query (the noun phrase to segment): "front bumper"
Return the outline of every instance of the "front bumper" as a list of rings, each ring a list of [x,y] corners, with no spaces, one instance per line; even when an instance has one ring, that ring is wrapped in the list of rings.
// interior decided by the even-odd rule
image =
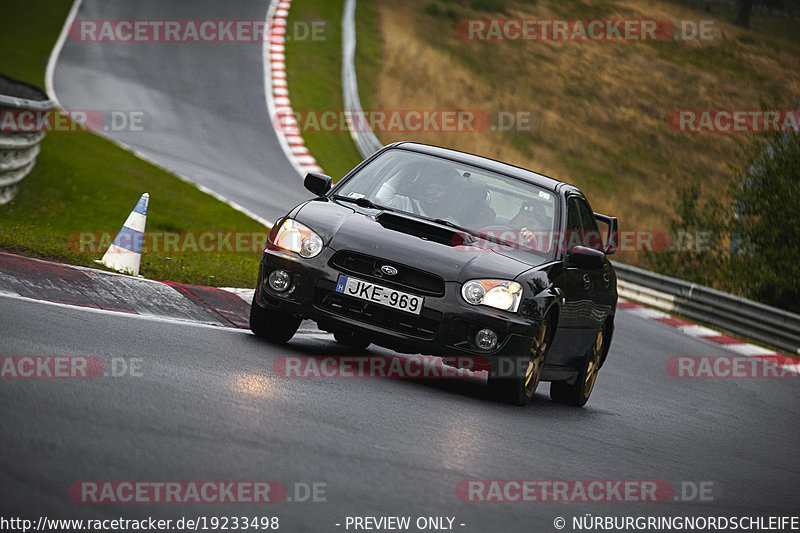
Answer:
[[[472,306],[463,301],[460,294],[461,283],[445,282],[444,296],[433,296],[405,287],[399,290],[424,296],[423,310],[419,316],[381,306],[334,292],[339,273],[349,275],[388,286],[386,281],[343,270],[330,264],[336,251],[326,248],[316,258],[304,259],[290,252],[268,249],[262,254],[255,302],[264,308],[313,320],[325,331],[354,330],[370,339],[373,343],[399,352],[441,356],[479,356],[488,357],[519,356],[527,354],[538,325],[533,318],[480,306]],[[291,272],[292,286],[287,292],[279,293],[271,289],[267,282],[268,275],[277,268]],[[478,349],[473,340],[475,333],[482,328],[490,328],[498,334],[498,344],[492,351]]]

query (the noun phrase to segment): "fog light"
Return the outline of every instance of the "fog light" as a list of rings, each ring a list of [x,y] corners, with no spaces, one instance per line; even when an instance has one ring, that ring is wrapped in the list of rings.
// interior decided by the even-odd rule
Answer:
[[[475,336],[475,342],[478,347],[483,350],[490,350],[494,349],[497,345],[498,339],[497,334],[493,330],[487,329],[481,329]]]
[[[270,287],[277,292],[285,292],[291,285],[291,277],[290,273],[284,270],[276,270],[271,272],[268,278],[268,282]]]

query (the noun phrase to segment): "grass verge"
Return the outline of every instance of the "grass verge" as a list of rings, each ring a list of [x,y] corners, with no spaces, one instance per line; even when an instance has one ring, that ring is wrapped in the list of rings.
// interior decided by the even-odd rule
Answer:
[[[341,79],[342,46],[341,35],[341,21],[343,13],[344,0],[333,0],[322,2],[311,0],[294,0],[291,5],[288,23],[325,20],[324,39],[289,41],[286,46],[287,79],[293,110],[302,114],[309,111],[321,112],[332,111],[340,114],[344,108]],[[380,42],[377,31],[375,6],[368,2],[358,2],[356,20],[357,28],[357,53],[356,58],[360,93],[364,109],[371,109],[373,104],[374,80],[380,70]],[[337,181],[362,160],[346,128],[337,128],[333,131],[314,131],[310,127],[301,132],[305,143],[322,168]]]
[[[151,196],[147,225],[147,232],[231,232],[249,236],[266,231],[262,225],[171,174],[143,161],[104,138],[86,131],[54,131],[47,134],[33,171],[23,180],[17,198],[9,204],[0,207],[0,249],[25,255],[98,268],[94,260],[100,258],[104,250],[83,252],[68,245],[78,232],[109,232],[113,236],[120,228],[141,194],[148,191]],[[42,86],[46,63],[72,3],[68,0],[40,1],[34,10],[28,0],[5,0],[0,21],[0,72]],[[182,240],[181,248],[144,248],[140,274],[149,278],[218,286],[253,287],[256,281],[259,252],[208,253]]]
[[[465,109],[532,113],[531,128],[476,132],[376,132],[384,144],[400,140],[416,140],[484,155],[544,173],[579,186],[589,197],[595,210],[618,216],[622,230],[665,231],[673,213],[670,204],[682,188],[699,183],[703,197],[724,196],[734,175],[732,169],[747,165],[748,134],[726,133],[698,133],[674,131],[666,120],[676,110],[758,110],[762,99],[774,101],[780,109],[796,109],[800,98],[800,22],[763,13],[753,14],[753,32],[732,25],[733,10],[697,11],[676,3],[638,0],[583,0],[574,2],[506,0],[459,2],[451,0],[409,0],[405,2],[377,1],[377,21],[384,46],[373,106],[384,109]],[[629,42],[464,41],[455,31],[460,20],[495,19],[665,19],[673,21],[713,21],[714,38],[707,41]],[[626,253],[623,261],[641,265],[642,254]]]

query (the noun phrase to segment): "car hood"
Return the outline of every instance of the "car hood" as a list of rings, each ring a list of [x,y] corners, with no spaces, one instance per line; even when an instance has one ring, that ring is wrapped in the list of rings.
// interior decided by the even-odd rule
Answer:
[[[457,245],[457,235],[446,227],[419,221],[420,226],[425,226],[452,237],[439,242],[413,234],[386,222],[387,217],[412,219],[401,214],[394,215],[378,210],[340,204],[332,200],[318,199],[307,203],[295,212],[294,218],[320,235],[326,245],[336,251],[346,250],[358,252],[421,269],[441,276],[445,281],[462,282],[470,279],[487,278],[513,279],[536,265],[524,259],[536,259],[529,254],[519,252],[507,255],[491,250]]]

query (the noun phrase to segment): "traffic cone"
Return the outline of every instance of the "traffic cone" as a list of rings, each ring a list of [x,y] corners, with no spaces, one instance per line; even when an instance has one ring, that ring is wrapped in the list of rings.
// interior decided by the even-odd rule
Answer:
[[[149,199],[149,193],[144,193],[127,219],[114,241],[101,259],[95,261],[115,270],[137,276],[139,272]]]

